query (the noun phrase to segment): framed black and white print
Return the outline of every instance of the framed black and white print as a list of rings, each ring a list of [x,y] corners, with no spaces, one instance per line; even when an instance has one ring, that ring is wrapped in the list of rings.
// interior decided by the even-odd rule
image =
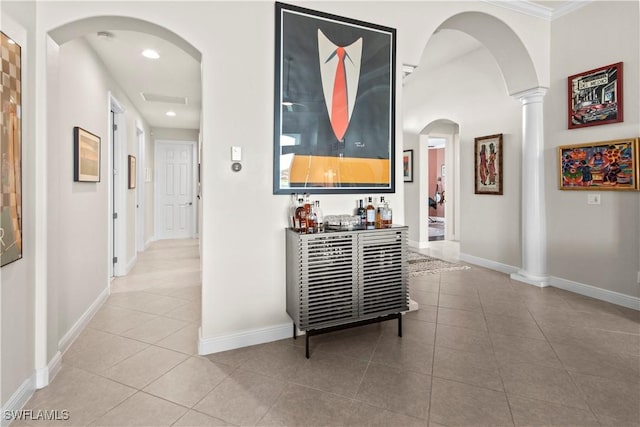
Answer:
[[[354,20],[281,3],[276,3],[276,39],[274,116],[274,171],[273,176],[274,194],[288,194],[297,192],[318,193],[382,193],[395,192],[395,29]]]

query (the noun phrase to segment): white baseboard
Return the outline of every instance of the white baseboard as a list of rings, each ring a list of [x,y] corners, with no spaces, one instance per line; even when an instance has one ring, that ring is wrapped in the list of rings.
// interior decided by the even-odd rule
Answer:
[[[125,270],[123,274],[121,275],[125,276],[129,274],[129,273],[137,263],[137,252],[136,255],[129,261],[125,267]]]
[[[35,371],[28,379],[23,382],[8,400],[1,410],[0,425],[1,427],[7,426],[14,420],[9,416],[12,411],[18,411],[23,408],[32,396],[36,389],[37,375]]]
[[[59,341],[58,348],[61,354],[64,354],[66,351],[86,327],[90,321],[107,299],[109,295],[109,288],[107,287],[100,293],[96,299],[78,320],[64,335]]]
[[[640,311],[640,298],[623,294],[616,292],[577,282],[552,276],[551,275],[550,280],[551,286],[579,294],[625,307]]]
[[[490,260],[474,256],[468,254],[460,253],[459,260],[466,262],[493,270],[502,272],[506,274],[512,274],[518,272],[519,268],[505,264]]]
[[[42,368],[36,370],[36,381],[35,385],[36,389],[40,389],[46,387],[53,379],[57,374],[61,368],[62,356],[61,352],[59,350],[51,359],[46,367]]]
[[[149,248],[151,244],[157,240],[154,235],[145,242],[145,250]]]
[[[244,347],[254,345],[271,342],[292,337],[293,335],[292,329],[293,324],[289,321],[288,323],[262,328],[252,330],[248,330],[228,335],[208,338],[202,337],[202,330],[199,331],[198,354],[203,355],[215,353]]]

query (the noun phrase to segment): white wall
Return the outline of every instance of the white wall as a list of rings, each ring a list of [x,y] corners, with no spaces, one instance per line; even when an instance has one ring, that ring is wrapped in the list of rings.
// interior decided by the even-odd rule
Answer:
[[[427,45],[423,61],[405,85],[404,106],[405,123],[416,123],[416,128],[421,129],[436,120],[445,118],[460,124],[460,203],[458,207],[461,222],[459,231],[460,249],[462,253],[512,266],[521,266],[520,215],[520,170],[522,149],[521,108],[518,101],[507,95],[501,73],[494,59],[485,48],[480,48],[441,67],[434,69],[429,67],[429,45]],[[474,194],[474,138],[503,133],[504,179],[502,196]],[[427,165],[420,162],[413,166],[426,170]],[[418,211],[407,211],[407,216],[418,216]]]
[[[193,2],[186,7],[180,2],[41,2],[38,26],[45,32],[83,17],[105,15],[125,15],[149,21],[168,28],[183,37],[202,53],[203,99],[202,155],[203,227],[201,231],[203,275],[203,315],[201,335],[203,341],[234,337],[240,333],[274,327],[289,334],[290,320],[285,312],[284,230],[289,197],[272,195],[273,116],[274,6],[272,2]],[[401,63],[415,63],[431,33],[446,19],[455,14],[469,9],[490,11],[518,30],[531,55],[541,80],[548,80],[547,22],[479,2],[377,2],[364,4],[360,2],[304,2],[305,6],[398,28],[398,72]],[[359,195],[318,196],[326,213],[340,213],[352,210]],[[394,218],[400,223],[404,222],[404,189],[402,175],[396,177],[396,193],[387,196],[394,210]],[[230,170],[229,148],[233,145],[243,146],[243,170],[239,174]],[[401,125],[396,128],[396,169],[400,170],[403,145]],[[402,87],[398,79],[397,119],[402,122]],[[485,123],[480,136],[498,129],[511,132],[498,124]],[[236,58],[232,67],[224,58]],[[495,239],[491,228],[486,234]],[[505,251],[514,253],[508,246]]]
[[[57,340],[68,334],[91,305],[108,288],[109,270],[109,176],[111,168],[109,158],[109,92],[113,93],[125,110],[125,154],[137,155],[137,141],[135,123],[143,123],[146,135],[150,132],[141,117],[107,72],[105,67],[84,39],[76,39],[60,46],[57,57],[58,65],[57,81],[49,81],[51,85],[58,88],[58,108],[50,113],[55,121],[55,137],[50,139],[48,168],[49,180],[49,289],[57,293]],[[73,182],[73,126],[79,126],[101,137],[101,179],[99,183]],[[127,206],[123,209],[128,227],[125,262],[129,263],[136,255],[135,244],[135,191],[126,189],[126,179],[125,188]],[[126,164],[122,164],[120,170],[127,174]]]
[[[36,236],[35,232],[36,206],[34,197],[36,180],[35,155],[35,132],[33,126],[35,119],[34,61],[35,57],[33,49],[36,40],[34,32],[35,25],[34,6],[28,3],[14,4],[1,3],[0,18],[2,31],[21,45],[22,63],[22,187],[23,200],[22,204],[23,258],[11,264],[4,266],[0,272],[0,402],[3,409],[12,404],[21,405],[20,399],[26,398],[35,386],[34,355],[35,337],[34,330],[35,258]]]
[[[640,287],[636,282],[640,256],[639,239],[640,231],[640,194],[636,192],[597,191],[601,194],[601,206],[587,206],[587,191],[558,191],[558,169],[557,146],[562,145],[593,142],[636,137],[640,136],[640,80],[640,59],[639,2],[594,2],[583,8],[552,23],[551,85],[545,100],[545,141],[547,214],[550,275],[636,297],[640,295]],[[567,129],[567,76],[621,61],[624,62],[624,122],[570,130]],[[606,33],[606,37],[590,37],[587,43],[575,37],[581,28],[594,28]]]

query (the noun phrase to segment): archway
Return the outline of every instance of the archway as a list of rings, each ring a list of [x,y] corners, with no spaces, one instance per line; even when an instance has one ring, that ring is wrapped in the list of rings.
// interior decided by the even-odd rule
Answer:
[[[37,154],[38,182],[48,182],[45,193],[38,195],[39,206],[57,209],[42,209],[40,221],[45,224],[38,231],[40,241],[47,243],[40,253],[44,259],[36,275],[36,349],[37,388],[45,387],[59,368],[61,354],[80,333],[108,296],[109,275],[107,269],[110,258],[107,242],[111,228],[112,180],[127,191],[126,198],[130,215],[138,207],[133,190],[137,184],[131,184],[135,169],[126,169],[127,154],[138,154],[139,140],[135,137],[139,122],[131,120],[125,124],[129,134],[121,151],[122,160],[117,178],[109,172],[114,155],[109,110],[114,110],[111,90],[106,90],[104,73],[95,77],[95,91],[89,92],[81,102],[90,107],[84,111],[80,105],[73,113],[64,113],[58,106],[69,93],[64,93],[60,83],[63,77],[68,81],[69,76],[61,76],[60,52],[63,46],[88,34],[108,30],[150,34],[175,46],[199,63],[202,54],[188,41],[166,28],[148,21],[122,16],[100,16],[82,19],[64,24],[48,32],[46,48],[46,106],[41,110],[46,118],[46,132]],[[87,184],[70,182],[64,172],[68,169],[69,126],[73,120],[73,126],[89,127],[101,138],[100,161],[104,183]],[[87,233],[87,224],[78,224],[77,230],[73,230],[65,216],[69,209],[80,211],[91,221],[91,232]],[[86,283],[94,283],[92,288],[76,286],[81,280],[70,273],[75,269],[87,269],[92,273],[83,279]],[[79,234],[95,240],[91,245],[78,244],[78,248],[58,247],[65,242],[76,242]],[[134,228],[124,226],[122,231],[131,237],[134,245],[130,250],[136,253]],[[74,204],[55,207],[61,196],[74,200]],[[75,301],[72,314],[61,319],[61,315],[71,310],[69,300]],[[70,290],[72,285],[61,286],[72,282],[78,289]],[[58,163],[66,164],[59,171]],[[89,68],[81,72],[92,73]],[[84,51],[89,52],[90,48],[85,46]],[[91,98],[98,92],[101,96]],[[201,118],[198,127],[202,130]]]
[[[502,101],[513,102],[509,97],[519,100],[523,104],[519,113],[522,125],[517,133],[521,134],[522,166],[517,177],[513,176],[513,182],[522,181],[520,206],[511,206],[511,213],[520,207],[522,213],[516,230],[511,232],[521,235],[520,243],[522,254],[521,258],[510,265],[521,265],[520,272],[511,276],[515,279],[540,286],[546,286],[546,234],[542,153],[543,148],[542,101],[545,91],[540,85],[537,73],[526,47],[515,32],[500,19],[482,12],[464,12],[446,19],[434,32],[424,49],[422,59],[416,71],[405,82],[405,90],[417,85],[421,68],[434,65],[425,62],[426,56],[440,58],[432,53],[435,46],[448,51],[443,56],[450,64],[462,57],[479,56],[486,51],[493,61],[495,71],[485,68],[501,80],[501,87],[493,87],[494,94],[500,92]],[[421,99],[409,100],[405,93],[405,131],[419,134],[425,126],[443,116],[448,117],[468,130],[465,120],[464,106],[439,112],[432,92],[424,85]],[[472,143],[474,137],[498,132],[489,132],[480,125],[474,123],[481,133],[475,134],[473,129],[467,134],[460,136],[468,143]],[[474,180],[470,177],[462,182],[464,194],[474,194],[470,188]],[[493,106],[475,98],[474,101],[480,109],[488,109]],[[474,91],[473,82],[459,80],[459,85]],[[458,45],[463,46],[464,51],[454,52]],[[407,106],[415,110],[414,114],[406,112]],[[473,166],[468,159],[463,169]],[[437,87],[437,82],[431,82],[432,88]],[[442,78],[451,79],[456,77],[448,75]],[[466,120],[474,121],[467,113]],[[429,106],[422,109],[419,103]],[[430,73],[423,72],[424,77]]]

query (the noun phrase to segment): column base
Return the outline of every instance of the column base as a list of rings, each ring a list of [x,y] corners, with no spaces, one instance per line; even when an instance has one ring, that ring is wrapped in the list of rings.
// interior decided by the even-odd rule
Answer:
[[[516,273],[513,273],[510,275],[511,279],[532,285],[536,286],[541,288],[550,286],[549,280],[549,276],[541,276],[533,275],[522,270],[520,270]]]

